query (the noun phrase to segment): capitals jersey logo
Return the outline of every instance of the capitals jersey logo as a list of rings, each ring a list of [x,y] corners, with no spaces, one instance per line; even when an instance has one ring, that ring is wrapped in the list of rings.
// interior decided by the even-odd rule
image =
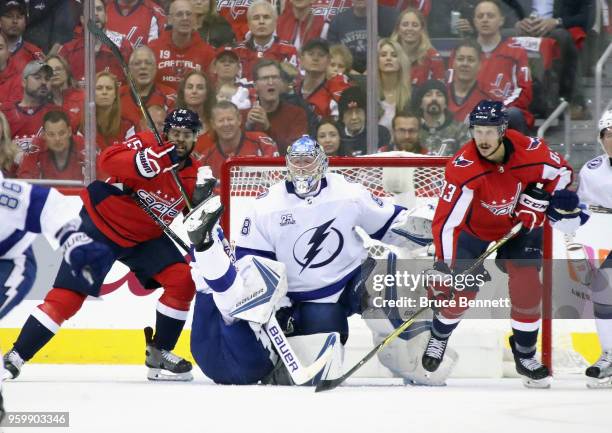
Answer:
[[[138,190],[137,193],[138,197],[146,203],[147,207],[157,214],[160,218],[171,222],[180,212],[177,208],[182,201],[182,197],[176,200],[159,190],[158,191],[150,192],[143,190]]]
[[[310,228],[300,235],[296,241],[293,248],[293,255],[294,259],[302,268],[300,272],[301,273],[308,268],[314,269],[323,267],[331,263],[341,252],[344,244],[344,239],[340,231],[331,226],[336,219],[334,218],[317,227]]]
[[[457,167],[465,167],[469,166],[473,164],[473,161],[468,159],[464,158],[463,153],[457,157],[453,162],[453,165]]]
[[[487,203],[481,200],[481,205],[492,213],[493,215],[498,216],[511,215],[516,205],[519,196],[521,192],[521,184],[519,181],[517,188],[515,195],[514,195],[508,199],[502,199],[499,203],[495,200],[490,203]]]
[[[531,137],[531,139],[530,143],[526,149],[527,151],[535,150],[540,147],[541,143],[542,143],[540,139],[536,137]]]

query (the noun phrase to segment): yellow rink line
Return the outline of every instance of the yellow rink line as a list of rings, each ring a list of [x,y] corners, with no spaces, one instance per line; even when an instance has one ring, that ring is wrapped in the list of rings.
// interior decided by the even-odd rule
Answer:
[[[57,335],[29,362],[38,363],[63,364],[143,364],[145,356],[145,342],[143,329],[60,329]],[[16,328],[5,328],[0,330],[0,346],[3,353],[7,352],[12,346],[20,330]],[[190,334],[189,329],[182,332],[174,353],[193,362],[189,348]]]
[[[142,364],[144,360],[145,341],[143,331],[138,329],[67,329],[62,328],[46,347],[41,350],[30,362],[37,363],[68,364]],[[571,338],[574,349],[583,355],[589,363],[593,363],[600,355],[600,344],[596,333],[571,333]],[[19,332],[18,328],[0,328],[0,347],[4,353],[10,349]],[[184,330],[176,346],[175,353],[193,362],[189,348],[190,330]]]

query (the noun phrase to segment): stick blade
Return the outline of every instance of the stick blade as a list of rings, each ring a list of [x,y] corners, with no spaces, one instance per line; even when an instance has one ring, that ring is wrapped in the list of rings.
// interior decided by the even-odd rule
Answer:
[[[320,380],[316,386],[315,391],[315,393],[322,392],[334,389],[335,388],[344,381],[344,380],[343,376],[342,378],[326,380]]]

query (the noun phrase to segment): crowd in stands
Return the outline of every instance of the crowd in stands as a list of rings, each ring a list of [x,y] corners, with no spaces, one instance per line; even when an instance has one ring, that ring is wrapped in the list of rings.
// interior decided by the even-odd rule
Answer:
[[[378,0],[377,72],[367,70],[367,14],[372,2],[359,0],[96,0],[91,2],[96,26],[104,31],[125,58],[137,92],[159,131],[169,110],[185,107],[197,113],[204,124],[193,154],[218,174],[222,163],[228,156],[282,156],[290,143],[307,132],[317,138],[330,156],[355,156],[367,154],[367,128],[378,128],[378,151],[406,151],[419,154],[452,155],[470,138],[465,119],[477,101],[487,98],[503,101],[510,114],[510,127],[526,133],[534,132],[534,118],[546,116],[561,97],[570,102],[577,117],[587,115],[578,82],[580,53],[594,26],[600,37],[609,38],[612,31],[609,1],[603,0]],[[85,86],[85,8],[82,0],[0,0],[0,168],[4,175],[32,179],[84,180],[85,145],[96,153],[149,127],[127,83],[120,63],[107,46],[95,40],[95,78],[95,145],[83,143],[86,107]],[[379,88],[379,125],[367,125],[367,80],[377,77]],[[436,51],[436,40],[452,44]],[[98,170],[98,179],[106,176]]]

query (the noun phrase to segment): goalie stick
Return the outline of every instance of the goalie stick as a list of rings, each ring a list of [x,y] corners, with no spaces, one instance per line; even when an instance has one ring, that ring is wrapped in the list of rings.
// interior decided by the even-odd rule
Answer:
[[[156,127],[138,92],[133,78],[129,70],[128,66],[119,49],[108,37],[101,28],[97,27],[94,21],[90,19],[87,23],[87,29],[104,45],[111,50],[112,54],[116,57],[119,62],[132,94],[140,110],[146,121],[149,128],[153,133],[157,142],[162,147],[163,141]],[[192,210],[193,206],[179,177],[176,170],[172,170],[171,174],[187,206],[188,210]]]
[[[399,327],[389,334],[377,345],[369,352],[354,366],[341,376],[335,379],[325,380],[320,380],[315,389],[315,393],[334,389],[355,373],[360,368],[386,346],[403,332],[422,314],[430,308],[427,306],[419,309],[403,322]],[[522,227],[522,223],[518,223],[505,235],[493,244],[480,256],[476,260],[469,268],[461,274],[469,274],[480,266],[486,258],[496,251],[518,233]]]

